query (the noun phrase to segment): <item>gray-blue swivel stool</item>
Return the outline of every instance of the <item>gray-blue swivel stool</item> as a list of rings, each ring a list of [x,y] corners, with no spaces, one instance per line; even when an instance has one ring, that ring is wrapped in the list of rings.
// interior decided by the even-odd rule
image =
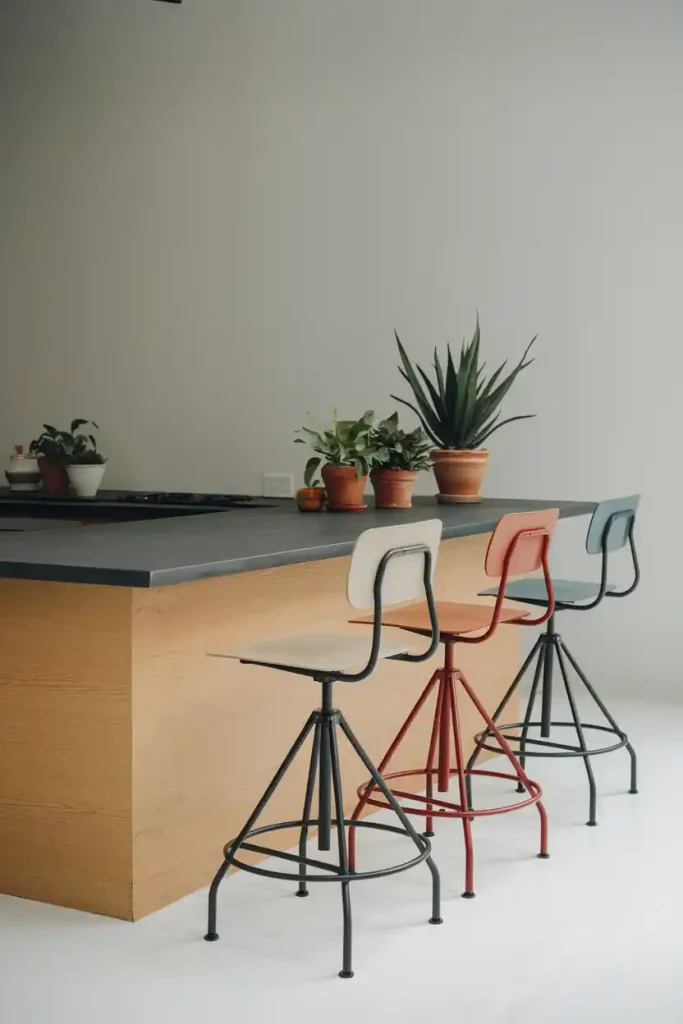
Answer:
[[[631,594],[639,583],[640,573],[634,538],[635,524],[640,495],[600,502],[593,514],[586,537],[587,554],[601,556],[600,582],[553,579],[555,610],[493,716],[496,723],[530,668],[535,663],[531,688],[523,721],[501,725],[501,731],[509,743],[515,743],[522,767],[528,757],[579,757],[583,759],[589,786],[589,826],[596,826],[597,792],[591,757],[626,747],[631,759],[630,793],[637,794],[637,766],[636,755],[627,735],[619,726],[568,648],[556,627],[557,612],[585,612],[593,610],[606,598],[620,598]],[[507,584],[506,598],[541,607],[547,604],[546,582],[541,578],[528,578]],[[608,555],[626,546],[630,547],[633,569],[633,582],[621,591],[608,582]],[[582,721],[570,678],[569,665],[603,715],[607,724],[593,724]],[[555,667],[557,663],[571,713],[571,721],[553,721],[551,712]],[[469,772],[482,750],[501,753],[489,729],[476,736],[476,745],[467,766]],[[561,742],[550,737],[553,730],[567,728],[574,730],[575,742]],[[610,741],[600,747],[588,747],[586,732],[610,736]],[[539,687],[542,693],[540,720],[532,720]],[[498,594],[495,587],[481,593],[491,596]],[[531,730],[539,730],[541,735],[530,735]]]

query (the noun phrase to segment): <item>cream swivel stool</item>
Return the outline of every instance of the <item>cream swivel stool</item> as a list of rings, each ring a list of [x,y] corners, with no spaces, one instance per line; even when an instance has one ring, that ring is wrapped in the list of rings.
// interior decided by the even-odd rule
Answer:
[[[310,882],[340,882],[343,914],[343,959],[340,977],[352,978],[352,918],[349,886],[351,882],[382,877],[403,871],[426,861],[432,877],[432,903],[430,923],[440,924],[440,876],[432,859],[429,838],[419,835],[335,703],[333,687],[336,682],[358,683],[370,676],[381,659],[421,662],[432,656],[439,646],[439,629],[431,584],[442,530],[441,521],[435,520],[370,529],[362,534],[355,544],[347,581],[347,599],[354,609],[374,609],[374,624],[371,636],[363,633],[344,635],[309,634],[272,639],[214,656],[304,676],[321,685],[321,706],[313,710],[238,836],[224,846],[223,859],[210,888],[206,941],[217,941],[217,894],[222,881],[231,865],[259,875],[296,882],[298,896],[307,896]],[[349,868],[347,829],[353,822],[346,819],[338,750],[339,732],[357,754],[401,824],[387,824],[369,820],[354,821],[353,826],[395,833],[410,838],[416,849],[414,857],[375,871],[356,872]],[[257,822],[311,732],[312,740],[307,782],[301,819],[257,826]],[[423,653],[410,653],[415,640],[402,635],[382,636],[382,617],[388,606],[426,597],[432,634]],[[296,855],[262,845],[259,838],[267,833],[286,829],[298,829],[299,845]],[[317,827],[317,850],[329,852],[334,829],[338,848],[338,864],[309,857],[307,848],[308,830]],[[295,864],[295,871],[276,871],[272,865],[251,864],[239,858],[241,850]],[[317,814],[311,811],[317,787]]]

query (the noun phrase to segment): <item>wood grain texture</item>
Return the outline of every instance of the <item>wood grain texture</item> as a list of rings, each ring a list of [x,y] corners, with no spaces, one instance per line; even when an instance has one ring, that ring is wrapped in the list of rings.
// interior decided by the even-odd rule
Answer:
[[[348,559],[342,558],[148,590],[0,579],[0,888],[2,892],[127,919],[137,919],[208,883],[220,860],[222,847],[240,828],[320,696],[318,685],[303,678],[205,656],[207,651],[300,631],[359,631],[368,627],[346,623],[350,613],[344,597]],[[437,663],[416,665],[384,662],[365,683],[336,685],[337,702],[371,756],[378,762]],[[496,705],[518,664],[517,628],[504,626],[489,644],[462,650],[461,665],[490,708]],[[444,600],[470,600],[486,581],[482,569],[486,535],[443,543],[435,591]],[[300,817],[307,763],[305,750],[265,812],[269,821]],[[417,767],[424,759],[431,717],[427,710],[401,750],[394,767]],[[347,810],[351,810],[365,770],[344,742],[341,753]],[[470,737],[480,727],[475,711],[462,701],[463,728]],[[274,844],[292,845],[296,837],[285,832],[272,835]]]
[[[305,679],[253,666],[206,657],[206,652],[252,642],[271,636],[314,631],[355,631],[366,627],[347,624],[350,612],[344,597],[348,558],[341,558],[133,592],[133,914],[136,919],[208,883],[220,861],[222,848],[239,830],[309,714],[320,700],[319,685]],[[337,684],[336,700],[372,758],[378,762],[441,657],[417,666],[384,661],[370,679],[358,685]],[[459,663],[490,709],[494,707],[515,673],[518,656],[518,628],[503,625],[492,641],[480,647],[462,649]],[[435,589],[440,599],[470,601],[487,581],[482,567],[489,536],[483,535],[444,542],[442,546]],[[266,810],[267,821],[300,817],[308,758],[303,752]],[[427,710],[397,756],[396,767],[417,767],[424,759],[432,717]],[[341,752],[347,810],[355,805],[355,789],[365,778],[365,770],[344,743]],[[481,727],[475,711],[462,700],[463,733],[471,736]],[[272,845],[292,846],[296,837],[285,832],[272,834]]]
[[[0,892],[124,918],[132,918],[132,868],[131,591],[119,588],[0,579]]]

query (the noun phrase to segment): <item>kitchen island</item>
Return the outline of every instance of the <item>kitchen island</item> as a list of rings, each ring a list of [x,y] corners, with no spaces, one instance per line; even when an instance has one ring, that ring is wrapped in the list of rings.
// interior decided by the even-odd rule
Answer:
[[[362,515],[300,514],[286,501],[276,507],[75,528],[0,532],[0,892],[133,921],[208,883],[220,859],[222,845],[238,831],[318,697],[317,686],[302,678],[205,656],[207,652],[294,632],[359,630],[346,624],[345,580],[350,552],[359,533],[372,526],[440,517],[444,526],[435,593],[443,600],[471,600],[484,583],[483,558],[491,529],[504,513],[559,505],[563,517],[589,514],[592,502],[486,500],[479,505],[439,506],[431,499],[419,499],[411,512],[368,511]],[[381,756],[433,668],[385,661],[366,683],[337,687],[337,697],[372,758]],[[489,644],[463,650],[461,659],[489,708],[494,707],[515,673],[518,657],[518,627],[503,627]],[[307,759],[302,755],[267,808],[270,820],[299,818]],[[426,714],[401,751],[406,762],[422,760],[431,718]],[[356,786],[364,779],[362,766],[342,749],[346,804],[352,809]],[[294,833],[276,833],[284,847],[294,844]],[[464,731],[474,733],[475,722],[465,717]]]

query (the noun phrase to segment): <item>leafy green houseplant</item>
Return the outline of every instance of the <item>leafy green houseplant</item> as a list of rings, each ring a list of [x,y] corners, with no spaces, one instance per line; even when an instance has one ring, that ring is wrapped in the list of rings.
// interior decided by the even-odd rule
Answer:
[[[379,422],[373,429],[370,436],[372,446],[375,450],[372,460],[371,480],[375,496],[375,508],[412,508],[412,499],[417,473],[431,466],[430,454],[431,446],[421,426],[408,433],[400,428],[397,411],[388,418]]]
[[[99,458],[98,464],[102,465],[105,460],[99,455],[94,434],[82,432],[84,427],[99,429],[94,422],[78,417],[71,422],[69,431],[62,431],[49,424],[44,424],[42,433],[30,445],[30,453],[38,456],[44,492],[54,494],[62,494],[69,491],[68,465],[96,454]]]
[[[363,495],[374,452],[371,441],[371,433],[375,418],[374,412],[368,411],[358,420],[340,420],[334,410],[331,426],[319,430],[305,427],[296,432],[305,436],[295,438],[295,443],[308,443],[316,454],[307,461],[305,473],[310,477],[320,469],[327,494],[329,511],[352,511],[364,509]]]
[[[105,473],[107,459],[98,451],[96,438],[93,434],[75,433],[73,449],[68,458],[67,471],[71,483],[77,494],[81,497],[95,497]],[[87,426],[87,421],[73,421],[80,426]],[[97,424],[91,423],[92,427],[98,430]]]
[[[485,363],[480,362],[480,327],[478,319],[472,341],[463,343],[457,366],[448,344],[445,368],[435,348],[432,374],[412,363],[396,333],[396,339],[401,360],[399,371],[412,389],[414,402],[395,396],[391,396],[417,413],[427,435],[436,446],[431,455],[439,489],[439,500],[445,502],[472,502],[480,500],[480,487],[490,454],[483,446],[490,436],[502,427],[514,421],[531,418],[533,414],[517,415],[501,420],[501,405],[519,374],[534,361],[528,354],[536,338],[532,339],[518,363],[506,374],[507,360],[491,374],[485,373]]]

